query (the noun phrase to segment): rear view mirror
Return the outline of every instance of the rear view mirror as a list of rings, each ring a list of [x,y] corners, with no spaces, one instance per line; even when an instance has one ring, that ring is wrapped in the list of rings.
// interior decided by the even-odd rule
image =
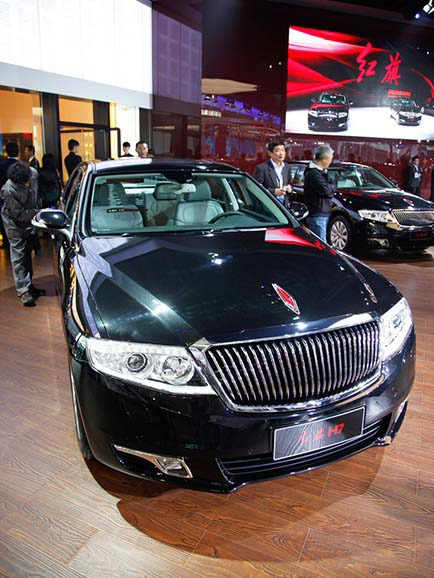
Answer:
[[[68,222],[68,218],[64,212],[60,210],[48,209],[43,209],[38,212],[35,216],[32,221],[32,225],[38,228],[43,229],[49,229],[58,230],[63,229],[67,226]]]

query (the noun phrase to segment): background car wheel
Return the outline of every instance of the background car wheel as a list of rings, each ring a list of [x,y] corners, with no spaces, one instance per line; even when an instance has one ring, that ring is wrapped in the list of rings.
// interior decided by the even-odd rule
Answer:
[[[89,445],[83,424],[78,406],[77,397],[73,377],[71,371],[71,386],[73,406],[74,418],[77,441],[80,451],[82,455],[85,459],[90,460],[94,458],[92,451]]]
[[[347,218],[341,215],[337,215],[331,219],[328,232],[329,245],[330,243],[336,250],[347,252],[352,245],[353,235],[351,226]]]

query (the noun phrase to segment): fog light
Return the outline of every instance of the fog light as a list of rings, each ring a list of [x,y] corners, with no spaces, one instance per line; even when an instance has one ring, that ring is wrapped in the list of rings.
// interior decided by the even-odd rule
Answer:
[[[180,477],[192,477],[190,472],[183,459],[178,458],[164,457],[157,457],[156,462],[162,471],[168,475]]]
[[[185,478],[194,478],[189,468],[183,458],[176,458],[156,455],[114,444],[114,448],[118,451],[135,456],[153,463],[159,470],[167,475]]]

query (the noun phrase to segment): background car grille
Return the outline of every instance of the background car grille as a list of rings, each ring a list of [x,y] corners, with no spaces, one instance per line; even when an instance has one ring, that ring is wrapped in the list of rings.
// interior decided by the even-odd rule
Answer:
[[[213,346],[206,353],[208,360],[226,394],[233,403],[242,406],[264,406],[283,405],[326,397],[353,387],[362,380],[374,375],[379,364],[379,326],[377,321],[333,331],[286,339]]]
[[[412,226],[419,226],[430,225],[434,224],[434,211],[420,211],[398,210],[394,210],[393,214],[401,225]]]

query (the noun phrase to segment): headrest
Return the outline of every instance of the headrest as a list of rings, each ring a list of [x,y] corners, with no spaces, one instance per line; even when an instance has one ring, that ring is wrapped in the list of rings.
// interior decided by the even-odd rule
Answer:
[[[193,179],[191,184],[195,185],[195,192],[190,192],[186,195],[185,199],[189,202],[196,201],[201,201],[210,200],[212,195],[210,187],[207,181],[202,179]]]
[[[98,184],[98,182],[95,186],[93,205],[105,206],[109,205],[109,189],[107,183]]]
[[[128,198],[123,187],[122,183],[118,182],[108,183],[111,204],[117,205],[119,204],[123,205],[128,203]]]

